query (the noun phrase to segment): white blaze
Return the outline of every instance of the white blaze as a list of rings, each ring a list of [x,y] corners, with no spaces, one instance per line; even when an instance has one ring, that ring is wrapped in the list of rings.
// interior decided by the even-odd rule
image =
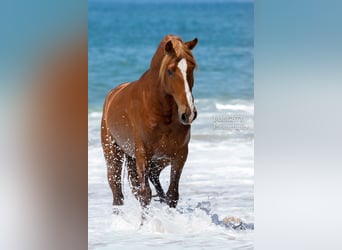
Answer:
[[[189,119],[192,120],[194,116],[194,111],[193,113],[194,107],[192,95],[189,88],[189,84],[188,84],[186,72],[187,72],[187,63],[185,58],[184,58],[180,60],[177,66],[180,70],[182,74],[184,81],[185,92],[187,101],[191,111],[191,117],[190,115]]]

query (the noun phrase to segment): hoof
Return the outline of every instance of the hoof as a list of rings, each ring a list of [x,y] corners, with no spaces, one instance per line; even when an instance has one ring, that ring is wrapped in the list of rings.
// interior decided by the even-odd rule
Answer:
[[[168,204],[170,208],[176,208],[178,201],[176,200],[168,199],[167,201],[167,205]]]

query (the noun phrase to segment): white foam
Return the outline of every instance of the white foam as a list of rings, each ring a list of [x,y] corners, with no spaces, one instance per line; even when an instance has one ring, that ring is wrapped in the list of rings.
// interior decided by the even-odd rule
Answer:
[[[91,118],[98,118],[102,116],[102,113],[100,112],[92,112],[88,114],[88,117]]]
[[[253,142],[249,139],[223,139],[216,141],[197,139],[191,139],[189,147],[189,155],[182,174],[179,187],[180,199],[176,210],[170,209],[156,201],[152,201],[150,212],[144,224],[141,228],[141,208],[131,192],[127,178],[127,171],[124,171],[123,188],[125,199],[121,215],[112,215],[112,195],[106,178],[106,167],[100,143],[100,127],[101,113],[89,113],[88,174],[88,224],[90,248],[97,248],[99,243],[104,249],[109,249],[124,245],[126,249],[150,249],[149,242],[158,242],[160,248],[179,248],[181,244],[191,249],[198,249],[202,247],[216,249],[228,249],[240,246],[252,247],[253,237],[253,232],[243,233],[228,231],[220,226],[213,224],[209,216],[200,210],[187,211],[188,207],[195,208],[198,203],[209,201],[211,205],[211,211],[217,214],[221,220],[227,216],[237,217],[244,221],[253,222],[254,218],[253,211],[253,189],[254,183],[253,178],[254,174],[253,165]],[[160,175],[162,185],[166,192],[169,182],[169,166]],[[203,116],[199,113],[199,118],[211,123],[210,114]],[[192,127],[192,134],[198,134],[197,127]],[[206,133],[216,132],[209,128],[205,128]],[[208,237],[215,238],[215,241],[207,241]],[[181,214],[179,210],[185,210]]]
[[[252,114],[254,113],[254,104],[250,105],[236,104],[224,104],[216,103],[216,108],[219,110],[223,110],[240,111],[244,111],[249,113]]]

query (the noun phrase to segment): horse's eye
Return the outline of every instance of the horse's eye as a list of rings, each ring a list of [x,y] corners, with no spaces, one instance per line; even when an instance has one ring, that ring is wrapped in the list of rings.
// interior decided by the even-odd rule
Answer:
[[[169,70],[168,68],[167,73],[169,76],[173,76],[173,72],[170,68]]]

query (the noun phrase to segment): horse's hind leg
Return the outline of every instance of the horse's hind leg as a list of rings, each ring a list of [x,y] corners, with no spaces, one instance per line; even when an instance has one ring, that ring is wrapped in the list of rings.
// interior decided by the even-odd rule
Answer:
[[[107,176],[113,195],[113,205],[123,205],[123,201],[124,199],[122,191],[122,184],[121,179],[122,167],[124,160],[124,154],[120,147],[115,144],[111,147],[113,148],[107,161]]]
[[[122,191],[121,173],[125,155],[119,146],[115,143],[110,135],[106,135],[102,134],[102,144],[105,158],[107,165],[107,178],[113,194],[113,205],[123,205],[123,201],[124,199]]]
[[[160,202],[166,202],[166,196],[160,183],[159,177],[162,170],[165,167],[163,163],[162,162],[158,162],[152,161],[149,164],[149,178],[152,183],[153,184],[160,199]]]

